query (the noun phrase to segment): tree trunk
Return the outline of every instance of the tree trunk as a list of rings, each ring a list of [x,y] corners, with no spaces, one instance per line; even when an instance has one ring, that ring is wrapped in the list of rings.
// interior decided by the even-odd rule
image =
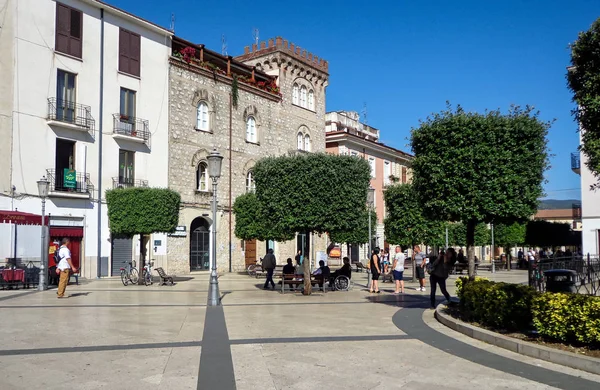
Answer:
[[[305,253],[304,256],[303,264],[304,276],[304,284],[303,295],[311,295],[312,291],[311,276],[310,265],[310,261],[308,253]],[[305,234],[306,239],[308,239],[310,232],[306,231]],[[306,247],[305,242],[304,244],[304,248],[303,249],[302,247],[303,253]]]
[[[144,272],[145,263],[146,257],[146,250],[147,236],[143,234],[140,234],[140,254],[138,268],[138,273],[139,277],[138,281],[138,285],[145,285]]]
[[[473,280],[475,277],[475,260],[474,245],[475,231],[476,221],[472,220],[467,222],[466,227],[467,254],[468,260],[468,274],[470,279]]]

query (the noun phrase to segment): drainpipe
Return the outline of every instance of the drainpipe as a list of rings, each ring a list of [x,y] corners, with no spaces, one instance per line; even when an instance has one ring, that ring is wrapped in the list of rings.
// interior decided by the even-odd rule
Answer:
[[[100,14],[101,26],[100,35],[100,85],[99,108],[99,113],[98,150],[99,155],[98,160],[98,193],[97,208],[98,212],[97,217],[97,278],[101,278],[101,265],[102,251],[101,247],[102,243],[102,225],[101,221],[102,213],[102,175],[103,145],[102,141],[103,127],[103,91],[104,81],[103,77],[104,69],[104,9],[100,9]]]
[[[229,168],[229,233],[229,272],[232,273],[232,96],[230,93],[229,106]]]

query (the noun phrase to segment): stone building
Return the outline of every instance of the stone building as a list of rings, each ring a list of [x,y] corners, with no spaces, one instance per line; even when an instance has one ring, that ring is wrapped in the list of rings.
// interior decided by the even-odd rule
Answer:
[[[254,189],[252,169],[257,160],[263,157],[282,155],[292,152],[325,152],[325,89],[328,83],[328,63],[280,38],[246,48],[244,55],[237,57],[225,56],[174,36],[172,43],[169,76],[170,84],[169,107],[169,188],[181,193],[182,201],[178,231],[167,238],[167,260],[161,264],[169,273],[182,274],[209,268],[211,261],[210,233],[215,225],[217,230],[217,265],[220,270],[240,271],[264,255],[269,247],[273,248],[280,263],[301,249],[313,259],[326,248],[326,236],[301,237],[285,243],[242,241],[234,237],[235,217],[230,210],[237,196]],[[224,156],[221,175],[218,184],[218,206],[217,221],[213,221],[210,207],[212,184],[207,173],[207,156],[213,148]]]

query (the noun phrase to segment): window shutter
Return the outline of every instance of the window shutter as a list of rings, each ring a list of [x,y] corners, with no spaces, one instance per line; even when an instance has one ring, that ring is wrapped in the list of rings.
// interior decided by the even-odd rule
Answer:
[[[83,57],[82,56],[82,14],[79,10],[70,9],[70,18],[69,25],[70,25],[69,54],[79,58]]]
[[[62,5],[57,3],[56,8],[56,20],[55,43],[55,50],[64,53],[69,54],[70,28],[70,9]]]
[[[140,77],[140,53],[141,49],[140,44],[140,35],[130,33],[130,38],[129,57],[130,61],[129,66],[129,70],[131,74]]]
[[[402,172],[402,184],[407,183],[407,172],[406,167],[402,167],[401,174]]]
[[[119,71],[127,73],[130,73],[129,64],[129,57],[128,55],[130,51],[129,49],[130,45],[130,36],[129,38],[130,33],[124,30],[120,29],[119,34]]]

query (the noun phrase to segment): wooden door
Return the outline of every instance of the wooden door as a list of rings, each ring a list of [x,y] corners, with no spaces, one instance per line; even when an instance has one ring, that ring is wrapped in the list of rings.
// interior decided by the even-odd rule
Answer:
[[[256,240],[248,240],[246,241],[245,242],[245,261],[246,269],[250,264],[255,264],[257,259],[256,254]]]

